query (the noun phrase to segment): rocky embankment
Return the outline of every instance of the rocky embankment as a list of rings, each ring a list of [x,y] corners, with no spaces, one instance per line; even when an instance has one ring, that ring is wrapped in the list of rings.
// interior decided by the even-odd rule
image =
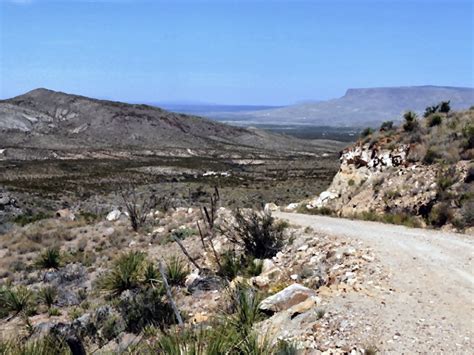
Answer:
[[[474,167],[472,158],[474,154],[474,126],[472,126],[474,110],[464,112],[443,115],[432,114],[422,121],[417,121],[414,113],[409,123],[397,129],[390,124],[388,129],[382,127],[379,132],[368,131],[367,136],[341,152],[339,170],[328,189],[315,198],[299,204],[292,204],[286,209],[293,210],[298,208],[303,212],[337,215],[343,217],[368,219],[412,226],[428,226],[468,231],[474,228],[474,185]]]

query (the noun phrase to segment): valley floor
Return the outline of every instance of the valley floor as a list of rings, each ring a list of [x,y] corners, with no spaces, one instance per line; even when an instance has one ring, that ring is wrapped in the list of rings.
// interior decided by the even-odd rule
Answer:
[[[372,297],[362,294],[353,293],[332,301],[330,308],[344,309],[358,317],[360,335],[364,337],[370,328],[370,333],[377,334],[376,345],[384,353],[470,353],[474,346],[474,240],[467,235],[420,229],[363,221],[355,221],[346,219],[277,212],[276,216],[301,226],[313,228],[315,231],[366,244],[374,250],[383,266],[390,274],[389,281],[390,293]]]

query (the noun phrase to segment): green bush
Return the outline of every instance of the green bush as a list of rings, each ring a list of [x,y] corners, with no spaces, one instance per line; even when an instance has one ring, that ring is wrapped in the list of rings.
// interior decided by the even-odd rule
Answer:
[[[440,105],[438,104],[439,105],[430,106],[426,107],[424,114],[425,119],[426,118],[435,113],[438,111]]]
[[[362,131],[360,135],[361,138],[364,138],[369,136],[373,134],[374,132],[374,130],[372,128],[368,127],[363,130]]]
[[[48,214],[43,212],[39,212],[39,213],[33,215],[29,215],[25,214],[16,216],[13,221],[21,226],[24,226],[28,224],[33,223],[37,221],[49,218],[51,218],[51,214]]]
[[[61,261],[61,256],[60,251],[58,247],[53,247],[47,249],[40,255],[35,264],[36,266],[40,268],[47,269],[52,268],[57,269],[60,267]]]
[[[393,121],[386,121],[381,124],[380,131],[389,131],[393,129],[394,125]]]
[[[428,126],[431,127],[437,126],[441,124],[442,123],[442,119],[441,115],[437,114],[434,114],[428,118]]]
[[[423,158],[423,163],[426,164],[430,165],[435,163],[438,160],[442,158],[441,154],[437,151],[430,147],[426,152],[425,156]]]
[[[115,261],[112,269],[100,279],[99,283],[102,289],[109,291],[112,296],[117,296],[126,290],[137,288],[142,280],[143,272],[144,274],[146,254],[139,251],[130,251],[129,253],[123,254]]]
[[[175,317],[171,306],[165,301],[162,289],[146,288],[137,291],[136,293],[133,292],[127,297],[122,298],[118,303],[118,308],[121,315],[125,322],[127,331],[135,333],[141,332],[145,327],[150,325],[157,326],[163,329],[167,325],[175,324]]]
[[[439,105],[439,112],[444,113],[449,113],[449,112],[451,109],[450,105],[450,101],[442,101]]]
[[[441,227],[451,220],[452,218],[452,213],[450,207],[448,203],[442,203],[433,207],[428,217],[428,222],[433,226],[437,227]]]
[[[283,247],[284,235],[284,226],[276,223],[270,213],[263,212],[259,213],[253,210],[246,214],[239,210],[234,213],[235,222],[227,232],[226,230],[227,237],[231,242],[242,247],[246,256],[260,259],[271,258]]]
[[[412,111],[409,111],[404,114],[404,116],[405,122],[403,126],[403,129],[408,132],[414,131],[414,130],[418,128],[417,114]]]

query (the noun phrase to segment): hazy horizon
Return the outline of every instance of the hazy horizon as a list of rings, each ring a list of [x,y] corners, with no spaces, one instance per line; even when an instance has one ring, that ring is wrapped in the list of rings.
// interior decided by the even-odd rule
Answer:
[[[0,99],[9,98],[39,87],[98,98],[129,102],[212,104],[223,105],[286,105],[304,101],[324,100],[343,96],[348,88],[430,85],[465,87],[473,87],[473,39],[472,0],[418,0],[386,1],[364,0],[356,3],[347,0],[333,1],[155,1],[128,1],[124,0],[80,1],[2,0],[0,11]]]

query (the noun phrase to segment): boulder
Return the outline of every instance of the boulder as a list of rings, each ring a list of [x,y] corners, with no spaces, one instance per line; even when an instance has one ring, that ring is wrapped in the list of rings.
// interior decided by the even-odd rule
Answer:
[[[274,203],[266,203],[264,207],[264,211],[268,213],[271,212],[280,210],[279,209],[279,207]]]
[[[56,210],[55,216],[58,218],[64,219],[68,220],[73,221],[75,220],[75,216],[73,212],[68,209],[62,209],[57,211]]]
[[[122,213],[120,210],[116,209],[108,213],[106,217],[107,221],[116,221],[121,217]]]
[[[259,307],[262,311],[271,312],[278,312],[289,309],[291,307],[306,300],[307,298],[316,296],[316,292],[313,290],[299,284],[295,283],[287,287],[281,291],[269,297],[262,301]]]
[[[291,211],[295,210],[301,205],[298,203],[289,203],[291,204],[287,205],[286,210]]]

